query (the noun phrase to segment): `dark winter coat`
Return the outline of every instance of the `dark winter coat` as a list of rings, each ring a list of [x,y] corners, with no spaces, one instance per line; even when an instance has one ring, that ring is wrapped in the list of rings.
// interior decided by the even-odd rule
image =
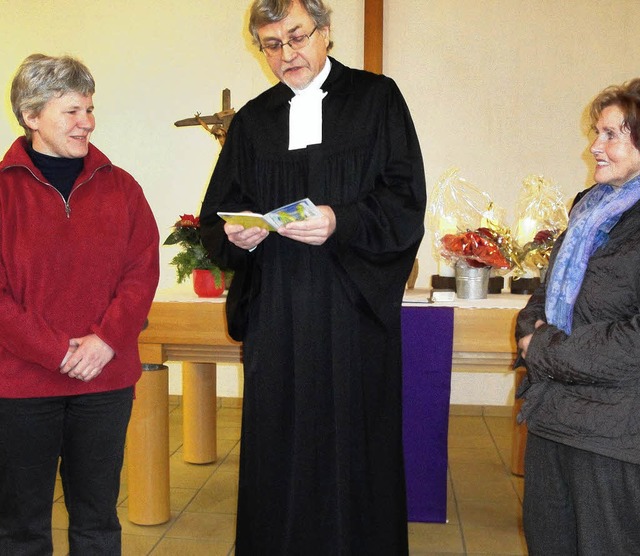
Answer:
[[[630,208],[610,232],[608,241],[593,254],[588,264],[583,283],[574,307],[572,332],[569,336],[554,326],[544,325],[535,330],[537,319],[545,320],[545,284],[538,289],[518,316],[516,331],[517,340],[533,332],[526,356],[527,377],[518,392],[525,399],[519,420],[526,420],[529,431],[550,440],[624,461],[640,464],[640,202]],[[563,239],[561,235],[552,252],[551,266]]]

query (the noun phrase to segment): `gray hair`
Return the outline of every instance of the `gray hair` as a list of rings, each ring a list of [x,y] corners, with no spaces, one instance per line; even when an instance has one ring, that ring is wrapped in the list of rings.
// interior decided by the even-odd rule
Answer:
[[[92,95],[95,91],[95,82],[88,68],[80,61],[70,56],[54,57],[38,54],[32,54],[25,59],[18,69],[12,82],[10,96],[12,109],[20,125],[24,128],[27,138],[31,139],[31,131],[23,119],[23,113],[38,115],[42,110],[48,101],[54,97],[58,97],[70,92],[74,92],[84,95]]]
[[[253,42],[256,46],[260,45],[258,34],[258,29],[263,26],[272,23],[279,22],[287,16],[294,0],[254,0],[250,10],[249,31],[253,38]],[[298,0],[302,6],[312,19],[316,27],[321,28],[330,27],[331,19],[331,9],[326,6],[322,0]],[[331,40],[327,49],[329,51],[334,44]]]

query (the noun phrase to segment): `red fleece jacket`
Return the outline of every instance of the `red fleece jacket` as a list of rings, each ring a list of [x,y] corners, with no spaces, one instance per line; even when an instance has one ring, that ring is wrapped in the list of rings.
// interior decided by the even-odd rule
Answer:
[[[27,139],[21,138],[15,141],[0,164],[0,397],[13,398],[60,396],[115,390],[135,384],[141,373],[137,339],[148,313],[159,278],[159,241],[157,225],[139,184],[125,171],[113,165],[105,155],[91,144],[84,162],[84,167],[73,188],[67,202],[33,164],[25,149]],[[116,354],[96,379],[87,383],[69,378],[59,372],[59,367],[68,349],[70,338],[81,337],[96,333]]]

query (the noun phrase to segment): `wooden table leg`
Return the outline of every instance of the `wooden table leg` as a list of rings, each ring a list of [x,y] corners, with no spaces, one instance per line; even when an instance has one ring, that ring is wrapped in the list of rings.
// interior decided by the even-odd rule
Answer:
[[[216,419],[217,400],[216,385],[216,363],[201,363],[183,362],[182,366],[183,408],[183,455],[186,462],[199,464],[215,462],[217,458],[217,442]]]
[[[127,434],[128,502],[128,517],[131,522],[141,525],[157,525],[170,520],[169,438],[168,367],[161,365],[143,365],[143,374],[136,386],[136,395]]]
[[[513,424],[512,433],[511,472],[516,475],[524,476],[524,455],[526,447],[527,431],[526,423],[518,424],[516,419],[522,404],[522,400],[515,399],[513,408],[512,419]],[[526,376],[526,370],[523,366],[516,370],[516,375],[515,382],[517,391],[521,381]]]

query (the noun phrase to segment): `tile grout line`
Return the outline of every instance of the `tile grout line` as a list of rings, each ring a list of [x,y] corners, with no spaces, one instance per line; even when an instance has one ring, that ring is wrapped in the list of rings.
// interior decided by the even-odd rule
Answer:
[[[462,521],[461,515],[459,509],[458,501],[456,493],[455,484],[451,470],[449,468],[449,478],[451,485],[452,496],[455,507],[455,510],[458,523],[458,528],[462,544],[463,553],[461,554],[467,555],[467,550]]]
[[[487,428],[493,444],[496,450],[504,468],[508,474],[512,488],[521,505],[522,503],[522,499],[514,483],[513,479],[514,475],[511,470],[510,462],[505,462],[502,455],[497,442],[493,434],[489,425],[486,421],[486,417],[483,413],[482,418],[483,422]]]
[[[166,537],[167,533],[175,526],[179,519],[185,512],[188,507],[198,495],[202,491],[203,487],[208,481],[219,469],[222,464],[228,459],[232,452],[240,441],[238,439],[236,443],[227,453],[222,459],[219,459],[212,463],[216,464],[214,469],[206,480],[196,489],[194,494],[181,510],[179,510],[173,521],[160,536],[155,544],[147,554],[147,556],[152,556],[155,550]],[[174,455],[182,448],[183,444],[181,442],[171,455]],[[235,548],[235,540],[234,543],[228,556],[232,556]],[[181,406],[179,405],[173,409],[176,410]],[[216,411],[216,414],[219,410],[219,407]],[[197,541],[199,539],[192,539]]]

